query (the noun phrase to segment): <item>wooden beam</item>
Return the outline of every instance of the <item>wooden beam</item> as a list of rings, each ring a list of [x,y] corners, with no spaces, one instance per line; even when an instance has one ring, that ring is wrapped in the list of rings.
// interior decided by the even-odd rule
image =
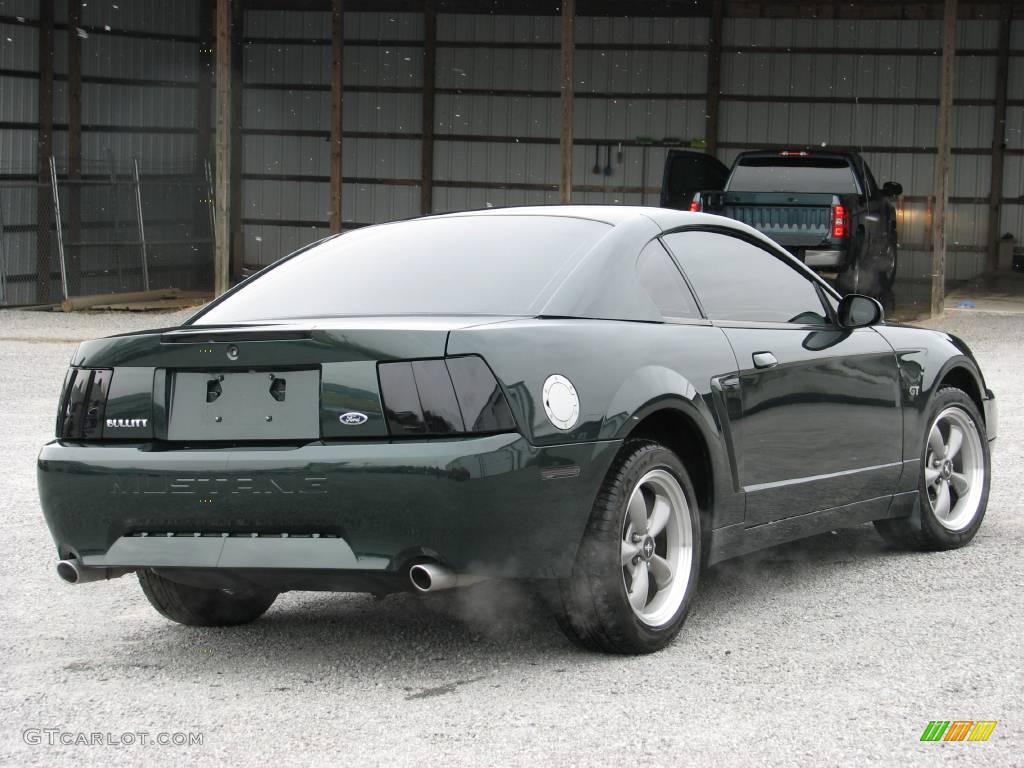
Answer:
[[[562,0],[561,19],[561,94],[560,175],[560,203],[565,204],[571,203],[572,193],[573,163],[573,106],[574,84],[574,40],[575,0]]]
[[[228,290],[230,284],[231,230],[232,101],[231,94],[232,77],[231,68],[231,40],[232,0],[216,0],[216,35],[215,68],[216,90],[215,183],[214,221],[215,225],[214,273],[214,294],[219,296]]]
[[[437,16],[434,0],[424,0],[423,88],[422,93],[421,186],[421,215],[428,215],[433,212],[433,183],[435,116],[436,59],[437,33]]]
[[[944,310],[946,261],[945,234],[949,191],[948,186],[951,161],[951,144],[957,11],[957,0],[945,0],[943,24],[943,49],[940,82],[940,101],[938,115],[934,184],[935,205],[932,223],[933,243],[930,307],[932,316],[941,315]]]
[[[717,155],[719,134],[719,113],[721,82],[721,63],[723,16],[723,0],[712,0],[707,56],[706,101],[706,121],[705,136],[707,153],[713,156]]]
[[[37,167],[39,185],[37,189],[37,303],[48,303],[50,296],[51,270],[50,248],[52,216],[52,197],[50,189],[50,158],[53,153],[53,135],[54,125],[53,102],[54,66],[54,0],[40,0],[39,10],[40,16],[38,34],[38,67],[39,73],[38,92]]]
[[[81,243],[81,191],[82,157],[82,39],[78,33],[81,23],[81,0],[68,0],[67,54],[68,58],[67,106],[68,112],[68,172],[70,183],[68,190],[68,217],[71,243]],[[71,292],[77,292],[81,287],[80,250],[73,246],[67,250],[67,278]]]
[[[329,218],[331,232],[340,232],[342,228],[343,214],[343,169],[342,164],[343,134],[343,97],[344,93],[343,72],[344,50],[344,0],[332,0],[331,37],[331,67],[330,71],[331,93],[330,140],[330,191]]]
[[[232,283],[238,283],[243,279],[244,250],[245,242],[242,230],[242,213],[244,202],[242,186],[242,135],[241,131],[243,90],[242,79],[244,60],[244,18],[245,0],[232,0],[230,53],[231,63],[231,125],[230,212],[231,244],[230,278]]]
[[[1006,142],[1006,126],[1010,36],[1012,17],[1012,10],[1008,7],[1003,11],[999,33],[994,116],[990,179],[990,195],[989,204],[986,271],[992,272],[998,268],[998,249],[999,243]]]

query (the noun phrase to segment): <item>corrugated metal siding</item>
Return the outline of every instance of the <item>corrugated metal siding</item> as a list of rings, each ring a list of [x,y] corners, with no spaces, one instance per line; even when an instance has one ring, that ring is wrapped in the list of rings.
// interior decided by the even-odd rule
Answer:
[[[82,5],[81,29],[75,33],[81,38],[83,83],[82,94],[82,157],[84,173],[109,173],[112,161],[121,174],[130,169],[131,157],[138,157],[143,175],[191,170],[195,165],[196,89],[199,61],[197,32],[199,0],[93,0]],[[0,202],[5,226],[16,230],[5,235],[4,248],[8,274],[32,275],[36,269],[36,191],[25,181],[11,181],[10,176],[36,175],[37,133],[35,129],[0,129],[0,176],[9,177],[0,187]],[[24,17],[27,23],[0,24],[0,68],[27,71],[31,77],[0,77],[0,121],[35,123],[38,119],[38,2],[9,0],[4,4],[3,15]],[[148,239],[181,238],[182,222],[162,223],[174,218],[191,221],[192,208],[200,190],[189,190],[184,198],[164,190],[148,193],[143,187]],[[54,151],[60,171],[67,167],[67,64],[68,29],[54,31],[54,66],[57,77],[54,87]],[[185,246],[153,254],[152,268],[165,264],[170,271],[162,273],[177,285],[190,286],[195,255]],[[112,216],[99,189],[83,191],[83,240],[106,235],[88,227]],[[9,283],[7,303],[28,303],[36,300],[34,280]],[[90,269],[114,269],[118,259],[116,253],[91,248]],[[123,280],[112,275],[93,279],[84,289],[96,293],[124,288]],[[67,3],[55,3],[57,25],[67,24]],[[90,81],[90,77],[147,81],[139,84]],[[153,285],[163,284],[154,276]]]
[[[933,187],[935,104],[828,103],[827,99],[937,99],[939,55],[902,55],[897,49],[941,47],[939,21],[892,21],[725,19],[722,71],[721,158],[728,162],[743,148],[767,144],[858,145],[897,148],[865,154],[880,181],[898,180],[910,198],[901,215],[901,239],[908,244],[900,269],[907,275],[928,272],[926,199]],[[439,14],[438,30],[434,211],[557,201],[559,112],[558,17]],[[640,137],[689,141],[705,131],[706,19],[578,18],[577,24],[574,181],[579,202],[656,202],[665,149],[632,145]],[[262,265],[327,232],[330,17],[322,12],[247,11],[245,22],[242,197],[246,262]],[[145,169],[191,164],[195,148],[195,81],[198,64],[194,42],[102,34],[101,28],[196,36],[197,0],[116,2],[101,0],[83,7],[83,25],[91,29],[82,45],[85,76],[145,78],[174,84],[118,85],[87,83],[83,90],[85,167],[103,168],[111,151],[119,158],[141,157]],[[344,221],[355,225],[419,214],[419,193],[423,22],[420,14],[346,13],[345,133],[388,133],[387,137],[349,136],[344,143]],[[993,108],[961,105],[954,110],[954,146],[983,154],[955,154],[952,178],[950,215],[950,248],[976,249],[985,243]],[[1003,206],[1003,229],[1024,237],[1024,163],[1024,145],[1024,56],[1011,60],[1004,195],[1016,201]],[[989,100],[994,92],[995,56],[962,56],[957,64],[957,98]],[[34,69],[36,30],[26,25],[0,25],[0,67]],[[9,77],[1,79],[0,120],[36,121],[35,80]],[[0,164],[6,172],[35,173],[35,135],[33,130],[0,131]],[[995,52],[997,21],[960,21],[959,47]],[[980,252],[964,249],[949,256],[950,276],[967,277],[984,261]],[[8,201],[5,216],[33,215],[33,203]],[[65,33],[57,32],[57,71],[66,71]],[[7,13],[36,15],[34,2],[9,2]],[[1011,48],[1024,49],[1024,21],[1013,22]],[[65,120],[63,83],[57,82],[56,120]],[[63,132],[55,138],[59,153],[67,145]],[[457,93],[459,89],[499,91],[491,94]],[[835,46],[864,52],[833,55]],[[642,50],[651,44],[676,49]],[[769,95],[773,101],[742,100]]]
[[[775,20],[727,19],[725,23],[722,86],[724,94],[749,96],[772,95],[778,98],[770,102],[723,100],[721,141],[735,146],[721,153],[730,162],[742,148],[768,144],[824,146],[892,146],[892,150],[864,154],[880,183],[890,179],[901,182],[908,197],[927,198],[934,188],[934,149],[941,56],[872,53],[872,49],[941,48],[941,22],[932,21]],[[981,201],[989,195],[990,156],[974,154],[954,154],[949,194],[955,198],[973,198],[979,202],[952,201],[949,209],[947,270],[950,277],[967,278],[981,270],[984,260],[983,248],[987,234],[987,209]],[[958,48],[992,51],[992,55],[961,55],[956,62],[955,98],[959,99],[993,99],[999,21],[960,20],[958,30]],[[907,202],[900,233],[904,248],[899,269],[903,275],[927,275],[931,257],[927,249],[927,202]],[[953,111],[953,150],[989,150],[992,140],[993,107],[958,104]],[[857,102],[876,98],[935,99],[937,104],[882,104]],[[757,47],[821,49],[821,53],[757,52]],[[831,47],[863,49],[863,53],[832,55]],[[1020,176],[1007,163],[1007,181]],[[824,99],[852,99],[854,103],[829,103]]]
[[[325,12],[248,11],[245,22],[246,43],[243,73],[243,231],[245,263],[252,266],[268,264],[302,245],[326,235],[329,208],[330,16]],[[348,89],[344,99],[343,130],[347,133],[406,134],[410,137],[369,138],[350,136],[343,142],[343,221],[351,226],[419,215],[421,99],[418,93],[376,92],[375,88],[420,88],[422,84],[422,17],[418,14],[346,13],[345,20],[346,45],[343,78]],[[288,135],[288,131],[316,133],[311,135]],[[276,42],[259,42],[272,37]]]
[[[1017,201],[1004,203],[1001,220],[1001,230],[1005,233],[1011,233],[1016,237],[1018,246],[1024,246],[1024,155],[1020,154],[1024,149],[1024,108],[1021,104],[1024,100],[1024,54],[1011,57],[1008,84],[1008,99],[1017,101],[1017,105],[1008,108],[1006,131],[1006,147],[1018,154],[1007,154],[1004,167],[1004,182],[1003,191],[1004,199],[1011,199]],[[1024,19],[1012,21],[1010,51],[1024,51]]]

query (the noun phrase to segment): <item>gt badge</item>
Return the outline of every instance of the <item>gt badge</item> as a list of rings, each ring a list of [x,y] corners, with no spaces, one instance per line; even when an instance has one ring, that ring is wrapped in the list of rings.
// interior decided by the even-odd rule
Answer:
[[[546,414],[550,422],[557,428],[564,431],[572,429],[577,423],[579,416],[579,398],[577,392],[571,382],[565,377],[561,375],[552,375],[547,378],[543,386],[543,401]]]

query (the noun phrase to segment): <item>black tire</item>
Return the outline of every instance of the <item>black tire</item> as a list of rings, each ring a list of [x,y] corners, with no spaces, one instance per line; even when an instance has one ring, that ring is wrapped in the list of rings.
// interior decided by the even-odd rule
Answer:
[[[151,604],[161,615],[178,623],[191,626],[231,626],[252,622],[264,614],[278,597],[276,592],[255,592],[233,593],[220,589],[207,589],[183,584],[169,580],[148,569],[138,571],[138,578],[144,593]]]
[[[851,246],[850,251],[852,259],[845,269],[837,274],[836,288],[843,296],[852,293],[866,295],[879,300],[887,311],[893,310],[895,305],[893,290],[897,269],[898,251],[895,241],[890,241],[887,245],[887,253],[884,259],[867,258],[867,254],[861,253],[861,237],[857,237]]]
[[[976,405],[966,393],[954,387],[946,387],[937,393],[928,411],[921,452],[918,496],[909,517],[874,521],[875,527],[886,542],[897,547],[921,551],[941,551],[963,547],[973,539],[981,525],[986,511],[990,487],[990,452],[984,421]],[[982,468],[981,490],[974,513],[961,525],[953,529],[942,523],[934,511],[926,478],[927,461],[929,453],[928,437],[938,417],[952,407],[968,417],[980,440],[980,453]]]
[[[551,602],[560,627],[569,638],[585,649],[622,654],[643,654],[660,650],[672,641],[685,621],[698,580],[701,558],[701,521],[695,493],[685,467],[675,454],[655,441],[637,440],[626,442],[610,469],[595,502],[570,578],[560,581]],[[675,480],[685,499],[685,509],[672,514],[677,538],[689,536],[689,564],[681,559],[678,571],[668,583],[673,586],[684,570],[687,577],[685,588],[672,586],[665,587],[666,610],[671,611],[661,623],[654,625],[642,621],[630,605],[625,581],[627,568],[621,561],[624,536],[631,530],[627,505],[639,482],[653,473]],[[655,590],[650,605],[660,598],[657,579],[652,576]],[[675,599],[680,599],[677,609],[672,610]],[[647,554],[646,541],[642,549]]]
[[[895,240],[891,240],[887,245],[887,252],[886,257],[883,263],[886,265],[881,272],[880,284],[883,291],[891,291],[895,282],[898,265],[898,246]]]
[[[836,290],[843,296],[853,293],[862,293],[861,282],[861,273],[859,261],[854,261],[845,269],[837,274],[836,283]]]

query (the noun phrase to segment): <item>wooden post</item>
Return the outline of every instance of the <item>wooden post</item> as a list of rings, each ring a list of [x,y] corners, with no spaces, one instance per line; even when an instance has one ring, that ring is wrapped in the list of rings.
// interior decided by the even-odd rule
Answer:
[[[719,136],[719,113],[721,82],[721,55],[723,20],[723,0],[713,0],[710,22],[707,58],[706,99],[706,123],[705,136],[707,153],[713,156],[717,155]]]
[[[574,89],[574,36],[575,0],[562,0],[561,27],[561,124],[560,147],[560,203],[565,204],[571,203],[572,193],[573,165],[573,111]]]
[[[68,208],[70,231],[70,243],[65,243],[67,256],[66,271],[72,294],[81,291],[80,248],[77,244],[81,242],[81,217],[82,131],[82,39],[78,33],[81,22],[81,0],[68,0],[68,27],[67,31],[68,79],[67,103],[68,111],[68,163],[69,187]]]
[[[989,204],[986,271],[993,272],[998,268],[998,252],[1003,186],[1006,137],[1007,94],[1009,60],[1010,30],[1013,10],[1007,6],[1003,11],[999,35],[994,116],[990,179],[990,199]]]
[[[943,48],[940,84],[940,97],[937,132],[934,184],[935,188],[935,204],[932,224],[933,232],[933,244],[930,307],[932,316],[941,315],[944,310],[946,261],[945,230],[949,191],[948,186],[951,161],[951,145],[957,9],[957,0],[945,0],[943,30]]]
[[[433,210],[432,190],[433,185],[435,115],[436,55],[437,18],[434,0],[424,0],[424,42],[423,65],[421,167],[421,215],[429,215]]]
[[[39,185],[37,189],[37,303],[48,303],[50,296],[51,270],[50,248],[52,213],[51,173],[50,160],[53,153],[54,13],[54,0],[40,0],[40,16],[38,38],[38,132],[37,169]]]
[[[331,35],[332,45],[331,74],[330,153],[330,212],[329,221],[331,232],[340,232],[342,228],[343,214],[343,169],[342,165],[343,153],[343,73],[344,51],[344,0],[332,0],[332,14]]]
[[[216,89],[215,184],[215,207],[214,294],[219,295],[228,290],[230,281],[231,233],[231,167],[232,163],[231,140],[232,135],[231,60],[231,38],[232,0],[216,0],[216,51],[215,67]]]
[[[245,242],[242,231],[242,212],[244,204],[242,185],[242,139],[241,126],[243,115],[242,107],[243,89],[242,77],[244,62],[244,14],[245,0],[235,0],[232,4],[230,53],[231,59],[231,125],[230,222],[231,234],[230,239],[231,249],[230,278],[233,283],[241,282],[243,270]]]

